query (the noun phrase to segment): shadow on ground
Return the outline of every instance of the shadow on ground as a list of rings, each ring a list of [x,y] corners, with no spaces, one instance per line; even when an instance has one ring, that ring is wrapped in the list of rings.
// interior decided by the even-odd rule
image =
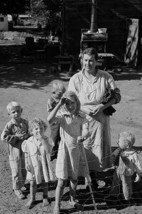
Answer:
[[[0,52],[0,87],[4,88],[13,87],[28,89],[32,88],[39,89],[42,87],[47,86],[52,80],[57,79],[68,81],[67,74],[66,72],[62,73],[58,72],[56,67],[52,62],[48,62],[48,59],[44,59],[36,58],[33,56],[22,56],[18,51],[18,55],[17,53],[7,54],[1,54]]]
[[[35,56],[22,56],[20,51],[22,50],[18,47],[15,47],[10,49],[9,47],[3,47],[2,51],[0,53],[0,87],[6,88],[11,86],[26,89],[35,88],[39,89],[40,88],[48,85],[52,80],[57,79],[68,81],[70,77],[71,76],[78,71],[77,70],[76,68],[71,74],[68,74],[67,70],[65,70],[61,73],[58,72],[56,67],[52,62],[48,62],[48,56],[45,57],[47,58],[42,58]],[[123,71],[119,73],[112,71],[108,71],[111,73],[115,80],[125,80],[138,79],[142,78],[142,70],[140,67],[138,70],[134,69],[128,69]]]

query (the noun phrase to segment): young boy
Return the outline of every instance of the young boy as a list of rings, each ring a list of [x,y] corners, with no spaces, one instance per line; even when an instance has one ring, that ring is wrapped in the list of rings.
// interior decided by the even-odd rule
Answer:
[[[23,154],[21,149],[21,145],[23,141],[29,137],[28,130],[28,122],[24,119],[21,118],[22,110],[21,106],[16,102],[14,100],[7,105],[8,116],[9,115],[11,119],[6,125],[1,135],[1,140],[4,142],[8,143],[9,158],[9,162],[11,170],[12,176],[13,190],[18,198],[20,199],[24,199],[25,197],[22,192],[21,189],[24,183],[23,177],[24,169],[24,159]]]
[[[138,182],[140,179],[141,174],[142,176],[142,164],[141,164],[137,153],[133,148],[133,146],[135,142],[135,137],[132,133],[128,132],[122,132],[119,134],[118,147],[113,154],[113,158],[114,164],[116,167],[116,171],[114,172],[111,190],[110,189],[109,196],[108,198],[107,196],[107,200],[110,200],[110,204],[114,203],[113,202],[117,203],[117,195],[118,197],[120,193],[120,189],[121,185],[119,184],[122,184],[122,191],[125,201],[130,202],[133,191],[132,193],[132,176],[133,176],[135,172],[136,174],[135,182]]]
[[[52,111],[59,102],[62,96],[66,90],[64,86],[61,81],[54,81],[52,85],[52,96],[48,99],[47,104],[47,110],[48,114]],[[57,121],[53,122],[55,123],[50,124],[50,129],[51,133],[50,138],[51,136],[53,146],[51,156],[51,161],[52,161],[57,158],[58,148],[60,140],[59,127],[59,125]]]

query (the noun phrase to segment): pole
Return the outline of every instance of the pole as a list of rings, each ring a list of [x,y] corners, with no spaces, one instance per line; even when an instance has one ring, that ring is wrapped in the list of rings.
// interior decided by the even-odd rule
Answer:
[[[66,36],[65,27],[65,1],[63,0],[62,5],[62,10],[61,14],[62,20],[62,34],[61,43],[61,47],[60,51],[61,53],[59,54],[64,55],[65,45],[65,39],[66,41],[65,34]]]
[[[89,170],[88,164],[85,151],[83,144],[78,145],[80,146],[80,151],[81,149],[82,156],[84,159],[84,161],[87,173],[86,179],[88,184],[92,199],[94,207],[96,211],[96,214],[97,214],[97,207],[95,201],[94,195],[92,189],[91,183],[92,183],[90,175]],[[83,142],[82,138],[80,137],[78,137],[78,142]]]
[[[92,0],[91,11],[91,20],[90,31],[93,32],[97,32],[97,0]]]

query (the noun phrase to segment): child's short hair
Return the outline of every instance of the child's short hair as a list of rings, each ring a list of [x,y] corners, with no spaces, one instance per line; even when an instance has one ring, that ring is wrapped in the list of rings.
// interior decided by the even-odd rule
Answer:
[[[34,118],[33,120],[29,121],[29,131],[31,135],[32,133],[32,131],[35,126],[43,127],[44,132],[45,132],[47,128],[47,124],[42,120],[39,118]]]
[[[132,147],[134,145],[135,141],[135,135],[130,132],[121,132],[119,135],[119,140],[120,138],[124,140],[124,142],[126,145],[127,146]]]
[[[63,94],[66,90],[65,87],[61,81],[54,81],[52,84],[52,94],[54,92],[61,91]]]
[[[8,103],[7,108],[6,106],[8,113],[8,115],[11,111],[11,110],[17,107],[19,107],[22,111],[22,109],[21,105],[17,102],[15,101],[11,101],[13,102]]]
[[[77,95],[76,96],[75,92],[71,91],[67,91],[64,95],[65,98],[71,100],[72,100],[72,97],[75,99],[77,106],[75,113],[78,113],[80,109],[80,102]]]

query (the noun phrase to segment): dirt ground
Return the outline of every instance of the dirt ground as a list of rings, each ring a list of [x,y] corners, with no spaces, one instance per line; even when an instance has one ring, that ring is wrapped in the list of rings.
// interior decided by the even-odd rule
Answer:
[[[7,60],[0,60],[0,98],[1,102],[0,109],[0,133],[9,119],[6,110],[6,106],[8,102],[15,100],[22,104],[23,110],[23,117],[29,120],[36,116],[46,121],[47,114],[46,111],[46,102],[51,93],[51,85],[53,80],[58,79],[62,80],[67,88],[69,78],[66,72],[60,73],[62,74],[54,73],[56,71],[51,68],[49,70],[49,65],[43,61],[32,59],[26,59],[10,58]],[[140,74],[134,73],[135,74],[123,73],[118,75],[114,75],[117,84],[121,91],[122,97],[121,103],[115,106],[117,111],[111,118],[112,146],[116,146],[119,131],[131,130],[136,136],[136,146],[142,146],[142,93],[142,74],[140,70]],[[42,207],[42,194],[40,188],[38,189],[37,196],[37,202],[33,208],[29,210],[24,206],[28,200],[30,194],[28,194],[26,199],[21,201],[17,199],[12,191],[11,172],[9,167],[7,145],[1,142],[0,151],[0,209],[0,214],[32,214],[53,213],[54,202],[55,198],[55,184],[50,184],[49,196],[52,202],[49,207]],[[119,206],[113,207],[108,207],[103,198],[103,192],[99,190],[96,197],[97,213],[127,213],[142,213],[142,197],[138,205],[131,205],[124,207]],[[80,213],[89,214],[96,212],[90,199],[90,195],[83,191],[85,187],[82,185],[78,185],[78,197],[82,201],[84,208]],[[63,199],[63,213],[79,213],[79,211],[70,208],[68,204],[68,188],[67,186]],[[141,196],[139,193],[142,189],[141,181],[137,186],[137,193]]]

